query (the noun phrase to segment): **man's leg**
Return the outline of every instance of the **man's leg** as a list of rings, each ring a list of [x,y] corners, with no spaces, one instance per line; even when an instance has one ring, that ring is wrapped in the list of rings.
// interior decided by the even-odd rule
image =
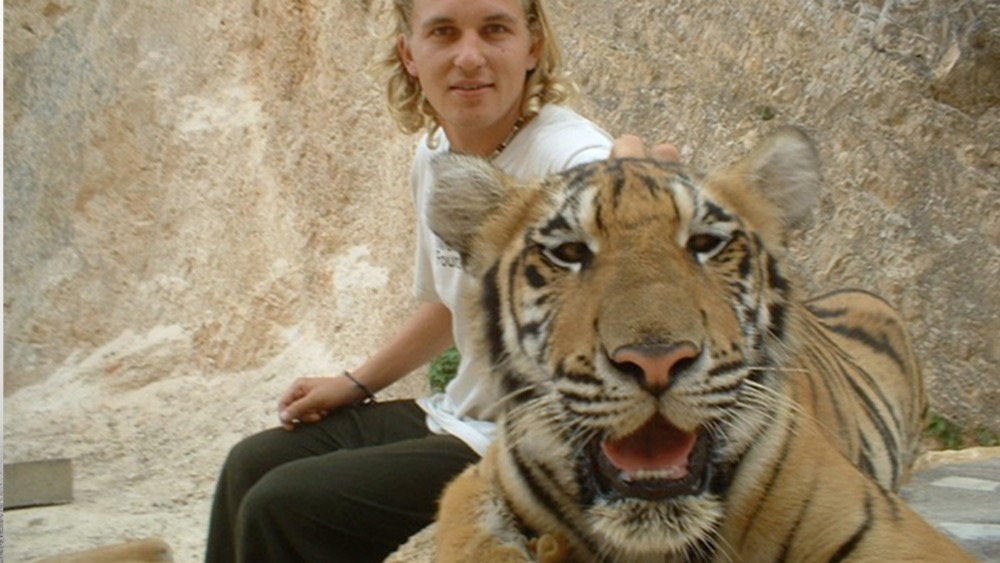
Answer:
[[[249,491],[240,510],[237,524],[238,560],[245,562],[271,561],[278,562],[379,562],[415,533],[433,521],[439,496],[447,483],[478,457],[467,445],[452,436],[430,435],[426,437],[385,445],[346,450],[285,464],[268,473]]]
[[[232,448],[220,473],[211,514],[206,561],[210,563],[231,563],[236,560],[234,540],[237,516],[246,494],[262,477],[275,468],[293,461],[324,455],[342,449],[355,448],[423,437],[428,434],[423,411],[412,401],[397,401],[346,409],[336,412],[319,423],[301,426],[290,432],[276,428],[248,437]]]

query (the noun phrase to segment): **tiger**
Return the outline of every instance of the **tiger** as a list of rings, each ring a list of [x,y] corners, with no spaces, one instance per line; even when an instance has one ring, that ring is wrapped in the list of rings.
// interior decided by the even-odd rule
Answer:
[[[630,158],[589,163],[535,182],[519,183],[478,158],[448,153],[433,161],[436,184],[427,220],[438,237],[457,252],[474,283],[467,296],[477,343],[503,402],[497,439],[481,461],[460,474],[442,493],[436,525],[437,561],[541,562],[971,560],[965,552],[906,505],[896,493],[917,453],[927,406],[921,373],[900,315],[879,296],[859,290],[840,290],[812,299],[800,298],[788,256],[791,233],[809,218],[823,180],[818,150],[803,129],[787,127],[776,130],[736,163],[703,176],[676,162]]]

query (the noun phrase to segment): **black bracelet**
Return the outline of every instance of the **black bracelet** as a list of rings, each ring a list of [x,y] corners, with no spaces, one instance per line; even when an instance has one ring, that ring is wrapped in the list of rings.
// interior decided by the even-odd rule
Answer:
[[[361,404],[374,404],[378,402],[370,389],[353,376],[350,372],[344,370],[343,375],[353,382],[355,386],[362,390],[366,397],[361,402]]]

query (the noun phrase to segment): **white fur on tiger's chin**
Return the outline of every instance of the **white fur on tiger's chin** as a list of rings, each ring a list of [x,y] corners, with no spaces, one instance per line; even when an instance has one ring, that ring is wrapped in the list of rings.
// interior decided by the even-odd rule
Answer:
[[[590,528],[603,540],[598,542],[608,553],[624,554],[619,560],[625,561],[664,560],[665,554],[682,554],[701,540],[712,537],[723,517],[722,501],[713,495],[706,495],[697,498],[691,497],[666,502],[631,499],[610,501],[602,500],[587,511]]]

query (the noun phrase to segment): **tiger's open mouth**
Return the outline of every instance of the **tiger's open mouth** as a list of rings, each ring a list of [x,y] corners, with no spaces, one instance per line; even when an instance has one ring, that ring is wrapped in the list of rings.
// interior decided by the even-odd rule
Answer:
[[[597,493],[603,496],[632,497],[656,501],[684,495],[698,494],[704,490],[709,480],[709,442],[706,436],[683,431],[658,413],[634,433],[619,439],[592,443],[590,450],[591,469]]]

